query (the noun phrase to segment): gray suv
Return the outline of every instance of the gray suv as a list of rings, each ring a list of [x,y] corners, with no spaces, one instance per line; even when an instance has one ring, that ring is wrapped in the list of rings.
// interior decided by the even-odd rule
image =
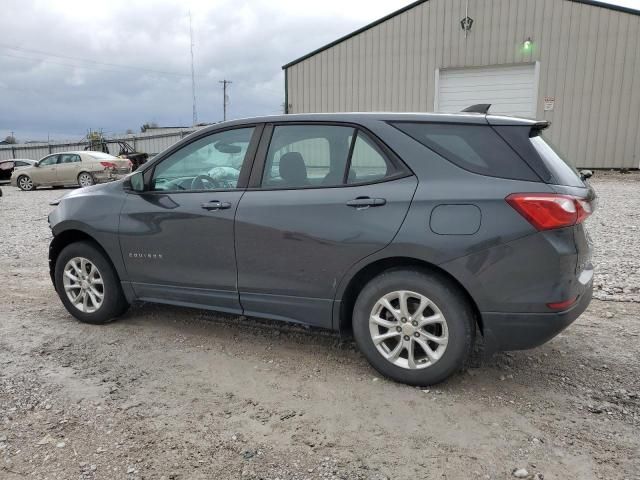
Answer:
[[[49,252],[50,272],[57,291],[68,312],[83,322],[102,324],[124,313],[131,302],[142,301],[188,306],[299,323],[351,333],[371,365],[387,377],[415,386],[441,382],[463,366],[479,333],[488,351],[532,348],[555,336],[583,312],[591,299],[593,269],[584,221],[594,208],[595,193],[542,136],[546,122],[473,113],[457,114],[323,114],[274,116],[228,122],[201,129],[163,152],[122,181],[77,190],[62,198],[48,218],[54,235]]]

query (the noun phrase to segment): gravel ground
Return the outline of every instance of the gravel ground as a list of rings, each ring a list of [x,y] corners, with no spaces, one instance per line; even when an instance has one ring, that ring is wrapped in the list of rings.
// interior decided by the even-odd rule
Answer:
[[[594,297],[603,300],[628,301],[640,302],[640,172],[625,174],[598,172],[592,183],[598,194],[598,208],[593,218],[588,221],[588,229],[594,241],[594,263],[596,268]]]
[[[592,181],[600,196],[600,209],[588,223],[595,245],[597,296],[586,313],[565,332],[539,349],[495,355],[438,387],[418,390],[379,378],[352,345],[327,332],[195,310],[136,304],[120,321],[100,328],[79,323],[66,313],[49,283],[46,256],[49,233],[45,218],[50,208],[47,203],[64,192],[45,189],[27,194],[6,186],[0,202],[0,340],[0,478],[119,479],[379,479],[388,478],[509,479],[516,473],[527,479],[640,479],[640,267],[640,175],[598,174]]]

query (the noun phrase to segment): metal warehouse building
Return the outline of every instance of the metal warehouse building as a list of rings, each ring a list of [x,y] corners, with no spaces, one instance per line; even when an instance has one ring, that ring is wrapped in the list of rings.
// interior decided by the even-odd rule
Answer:
[[[640,11],[587,0],[420,0],[284,66],[285,74],[286,108],[288,113],[358,111],[421,111],[456,112],[474,103],[492,103],[490,112],[534,117],[551,121],[547,135],[575,166],[598,168],[638,168],[640,164]]]

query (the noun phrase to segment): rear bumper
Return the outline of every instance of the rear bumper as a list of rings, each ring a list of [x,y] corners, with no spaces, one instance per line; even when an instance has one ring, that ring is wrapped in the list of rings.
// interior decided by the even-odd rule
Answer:
[[[488,354],[498,351],[521,350],[533,348],[543,344],[556,336],[580,316],[587,309],[592,297],[592,286],[590,282],[576,303],[569,309],[561,312],[545,313],[508,313],[486,312],[482,314],[484,329],[485,349]]]

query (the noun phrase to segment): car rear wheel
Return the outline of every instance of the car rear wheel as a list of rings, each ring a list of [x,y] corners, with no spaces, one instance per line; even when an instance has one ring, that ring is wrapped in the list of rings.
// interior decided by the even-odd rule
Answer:
[[[95,180],[91,174],[86,172],[83,172],[78,175],[78,183],[81,187],[85,187],[94,185],[95,184]]]
[[[24,191],[31,191],[35,189],[35,186],[31,178],[25,175],[22,175],[18,177],[17,182],[19,188]]]
[[[441,382],[462,368],[472,349],[475,333],[475,324],[473,312],[468,303],[455,284],[444,276],[415,269],[397,269],[385,272],[371,280],[359,294],[353,311],[353,330],[356,341],[360,349],[374,368],[387,377],[406,384],[424,386]]]
[[[61,251],[56,261],[55,270],[55,286],[58,294],[68,312],[81,321],[92,324],[103,324],[124,313],[129,306],[125,298],[116,273],[109,261],[101,251],[89,242],[79,242],[68,245]]]

